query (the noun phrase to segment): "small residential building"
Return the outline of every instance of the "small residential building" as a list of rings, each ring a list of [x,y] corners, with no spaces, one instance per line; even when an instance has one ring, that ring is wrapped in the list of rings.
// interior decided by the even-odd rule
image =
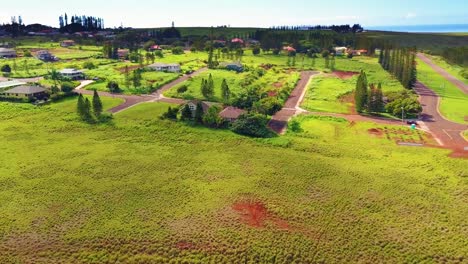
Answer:
[[[153,52],[159,50],[159,51],[162,50],[161,46],[157,45],[152,45],[151,47],[150,45],[149,51]]]
[[[84,72],[76,69],[64,69],[59,72],[62,77],[67,78],[73,80],[80,80],[84,79]]]
[[[336,47],[334,48],[335,52],[335,55],[340,56],[346,54],[347,50],[347,48],[345,47]]]
[[[243,65],[239,62],[223,62],[225,63],[221,63],[220,66],[221,68],[225,68],[225,69],[238,72],[242,72],[243,70]]]
[[[241,115],[245,113],[246,113],[246,111],[242,109],[230,106],[228,107],[227,107],[222,111],[220,112],[219,116],[225,120],[225,121],[232,122],[236,121],[239,117]]]
[[[290,46],[287,46],[283,47],[283,50],[288,53],[292,52],[296,52],[296,49]]]
[[[0,48],[0,58],[12,58],[16,57],[16,51],[14,49],[6,48]]]
[[[12,80],[10,81],[6,81],[0,82],[0,92],[5,90],[12,89],[10,88],[17,86],[24,85],[27,83],[16,80]]]
[[[239,38],[235,38],[231,40],[231,43],[236,43],[242,45],[244,44],[244,40],[243,40]]]
[[[359,49],[361,50],[353,50],[352,53],[355,57],[356,56],[366,55],[368,51],[363,49]]]
[[[2,92],[1,91],[1,95],[6,97],[23,98],[32,99],[36,98],[37,99],[41,99],[47,96],[46,90],[42,87],[38,86],[17,86],[13,88]]]
[[[63,40],[65,41],[61,41],[60,45],[62,46],[60,47],[70,47],[75,45],[75,41],[71,40]]]
[[[260,41],[254,39],[251,39],[247,40],[247,45],[250,46],[256,46],[260,45]]]
[[[147,66],[147,67],[153,70],[157,71],[168,72],[172,72],[177,73],[181,71],[180,64],[173,63],[171,64],[159,63],[155,63],[153,64]]]
[[[117,52],[119,58],[122,59],[126,59],[128,57],[129,53],[130,53],[128,49],[118,49]]]
[[[187,103],[187,104],[189,108],[192,112],[192,115],[195,116],[195,113],[197,109],[199,103],[201,103],[202,109],[203,109],[203,113],[206,113],[208,110],[213,104],[214,103],[210,103],[197,100],[192,100],[188,102]]]
[[[47,50],[41,50],[37,52],[36,55],[39,60],[46,61],[57,61],[58,59]]]

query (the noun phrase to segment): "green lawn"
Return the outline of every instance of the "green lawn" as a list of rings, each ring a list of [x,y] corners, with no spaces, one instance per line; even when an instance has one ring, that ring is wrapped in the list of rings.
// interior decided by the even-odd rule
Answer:
[[[464,94],[461,90],[436,72],[429,66],[417,58],[418,80],[437,93],[441,98],[439,109],[442,115],[446,118],[452,121],[464,124],[468,124],[468,95]]]
[[[436,64],[448,72],[459,80],[465,82],[463,83],[468,84],[468,79],[464,77],[461,75],[461,71],[468,71],[467,67],[463,67],[458,65],[450,64],[441,57],[440,56],[424,54],[427,56]]]
[[[194,127],[157,118],[169,105],[160,103],[138,105],[116,115],[111,124],[91,125],[79,122],[73,107],[76,101],[69,100],[40,108],[25,104],[0,103],[0,135],[2,139],[0,161],[0,263],[101,263],[110,262],[133,263],[184,263],[292,263],[343,263],[464,262],[466,258],[466,228],[468,176],[466,160],[449,158],[445,149],[399,147],[388,140],[365,134],[370,124],[353,126],[341,120],[301,120],[305,132],[268,139],[252,139],[234,134],[229,131]]]
[[[353,107],[352,102],[344,102],[339,99],[344,97],[342,96],[348,95],[354,91],[356,83],[357,77],[352,77],[354,78],[344,80],[337,77],[321,76],[316,76],[311,81],[307,89],[307,93],[301,106],[305,109],[311,111],[325,112],[342,113],[349,113],[350,107]]]

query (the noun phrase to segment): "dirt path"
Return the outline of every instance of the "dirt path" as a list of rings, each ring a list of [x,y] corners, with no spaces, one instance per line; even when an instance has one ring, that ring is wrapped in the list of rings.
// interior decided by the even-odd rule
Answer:
[[[282,109],[273,116],[268,125],[275,132],[280,134],[284,133],[289,119],[293,117],[297,113],[302,111],[299,107],[305,95],[307,85],[312,77],[320,73],[316,71],[305,71],[301,73],[300,79],[295,88],[290,95],[288,99]]]
[[[116,98],[121,98],[125,102],[117,106],[107,111],[114,114],[117,113],[144,102],[158,102],[158,101],[177,104],[182,104],[186,101],[182,99],[170,98],[165,98],[162,94],[176,85],[187,80],[191,77],[195,76],[207,70],[207,68],[202,68],[190,74],[183,76],[163,86],[155,92],[149,95],[133,95],[115,94],[107,92],[99,92],[99,95],[102,96]],[[81,82],[79,86],[75,88],[75,92],[83,94],[92,95],[94,91],[85,90],[82,88],[94,82],[89,80],[86,80]]]
[[[468,143],[461,134],[464,131],[468,129],[468,125],[465,125],[452,122],[445,119],[441,116],[438,110],[439,102],[440,99],[435,92],[428,88],[423,83],[417,82],[414,91],[419,95],[421,103],[423,107],[423,112],[421,118],[423,123],[430,131],[433,135],[441,144],[445,148],[454,149],[454,156],[463,156],[468,157]]]
[[[435,64],[432,60],[421,53],[417,53],[417,57],[427,64],[433,69],[447,80],[454,84],[457,87],[463,92],[468,95],[468,85],[458,79],[439,66]]]

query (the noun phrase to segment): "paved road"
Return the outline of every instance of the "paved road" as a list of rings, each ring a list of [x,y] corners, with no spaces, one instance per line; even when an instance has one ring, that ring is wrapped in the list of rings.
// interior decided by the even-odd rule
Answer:
[[[107,111],[114,114],[127,109],[141,103],[148,102],[158,102],[156,101],[178,104],[182,104],[186,102],[185,100],[181,99],[171,98],[167,98],[163,96],[163,92],[167,91],[176,85],[187,80],[191,77],[195,76],[207,70],[207,68],[202,68],[188,75],[185,75],[163,86],[155,92],[149,95],[131,95],[117,94],[106,92],[99,92],[99,95],[107,97],[120,98],[124,100],[124,103],[117,106]],[[75,90],[77,92],[83,94],[93,94],[93,91],[81,89],[90,84],[94,81],[87,80],[82,82]]]
[[[300,79],[295,88],[291,93],[288,99],[282,109],[273,116],[268,125],[271,129],[277,133],[281,134],[285,132],[287,126],[287,122],[295,115],[299,112],[301,112],[299,106],[302,101],[306,91],[306,87],[311,77],[320,73],[316,71],[305,71],[301,73]]]
[[[28,83],[29,82],[37,82],[43,79],[45,77],[40,77],[24,78],[8,78],[0,76],[0,81],[16,80],[22,82]]]
[[[455,77],[442,68],[435,64],[432,60],[421,53],[417,53],[417,57],[427,64],[433,69],[447,80],[454,84],[457,87],[466,94],[468,94],[468,85],[467,85],[463,82],[459,80]]]
[[[423,107],[423,111],[421,119],[424,124],[439,141],[443,147],[453,149],[456,156],[468,156],[468,152],[463,149],[468,146],[468,142],[462,137],[461,133],[468,129],[468,125],[465,125],[452,122],[445,119],[441,116],[438,110],[439,101],[440,99],[435,92],[425,86],[424,84],[417,82],[414,89],[416,93],[420,96],[420,101]]]

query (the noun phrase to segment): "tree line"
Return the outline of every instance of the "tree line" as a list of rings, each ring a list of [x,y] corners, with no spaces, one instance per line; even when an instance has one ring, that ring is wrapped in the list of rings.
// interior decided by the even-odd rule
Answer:
[[[447,48],[443,50],[442,54],[441,54],[444,59],[450,63],[464,66],[468,66],[468,46],[463,46],[461,47],[457,47]]]
[[[361,71],[356,84],[355,97],[355,107],[357,112],[361,113],[365,111],[372,113],[381,112],[384,108],[384,102],[383,97],[382,86],[380,82],[377,86],[374,84],[368,84],[366,72]]]
[[[415,59],[416,57],[416,48],[401,48],[389,45],[385,45],[383,49],[381,49],[379,57],[379,62],[385,70],[391,73],[394,77],[398,79],[405,88],[409,89],[413,88],[417,80],[417,76],[416,63]]]
[[[67,31],[70,33],[81,31],[96,31],[104,29],[104,19],[99,17],[89,16],[84,15],[80,16],[75,15],[71,16],[69,24],[69,18],[66,12],[64,15],[59,16],[59,27],[61,31]],[[70,32],[70,30],[73,31],[74,32]]]

